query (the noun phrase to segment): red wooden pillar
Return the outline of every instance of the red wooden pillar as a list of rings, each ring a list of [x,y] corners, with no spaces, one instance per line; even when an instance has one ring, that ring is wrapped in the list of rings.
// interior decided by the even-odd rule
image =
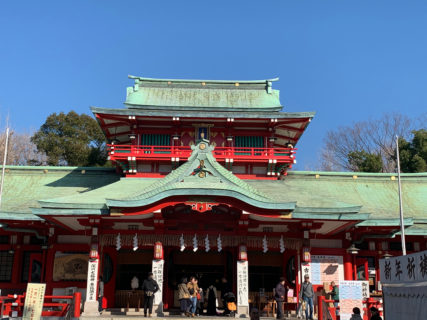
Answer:
[[[344,279],[347,280],[354,280],[353,263],[353,257],[349,254],[345,254],[344,257]]]

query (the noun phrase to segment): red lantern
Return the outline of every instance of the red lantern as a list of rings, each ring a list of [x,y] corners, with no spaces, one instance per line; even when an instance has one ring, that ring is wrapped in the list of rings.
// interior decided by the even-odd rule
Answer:
[[[311,262],[311,258],[310,249],[309,247],[304,247],[303,250],[303,256],[302,258],[303,262]]]
[[[242,261],[246,261],[248,260],[247,253],[247,249],[246,245],[243,245],[243,244],[239,246],[239,253],[238,260]]]
[[[163,258],[163,247],[161,242],[155,242],[154,249],[154,259],[157,260],[162,260]]]
[[[92,244],[91,246],[90,255],[90,259],[97,259],[99,258],[98,251],[98,245],[96,244]]]

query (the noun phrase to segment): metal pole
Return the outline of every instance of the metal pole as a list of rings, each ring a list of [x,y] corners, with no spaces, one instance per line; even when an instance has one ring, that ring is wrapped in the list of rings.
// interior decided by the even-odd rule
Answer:
[[[402,196],[401,187],[400,168],[399,147],[398,140],[398,136],[396,136],[396,147],[397,161],[398,181],[399,202],[400,219],[401,235],[402,252],[405,257],[406,254],[406,249],[404,220],[403,215]]]
[[[2,199],[3,187],[4,183],[5,169],[6,164],[8,147],[9,131],[9,127],[7,127],[6,132],[6,136],[5,145],[3,162],[2,169],[2,173],[0,185],[0,208],[1,210]]]

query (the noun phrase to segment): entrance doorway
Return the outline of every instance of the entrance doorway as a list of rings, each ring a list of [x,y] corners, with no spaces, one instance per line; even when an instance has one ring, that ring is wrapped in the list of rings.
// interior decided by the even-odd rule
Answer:
[[[229,281],[229,285],[233,288],[234,272],[233,254],[227,251],[217,252],[210,252],[196,251],[198,252],[173,250],[168,255],[166,268],[168,277],[168,294],[167,298],[169,307],[179,308],[178,292],[177,288],[183,277],[188,279],[194,275],[198,280],[199,287],[205,291],[209,286],[214,285],[220,293],[222,285],[221,280],[224,276]]]

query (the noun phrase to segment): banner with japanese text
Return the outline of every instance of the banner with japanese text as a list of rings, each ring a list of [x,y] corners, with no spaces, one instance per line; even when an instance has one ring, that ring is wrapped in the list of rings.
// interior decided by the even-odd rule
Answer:
[[[40,319],[43,307],[44,299],[45,294],[46,284],[34,283],[28,283],[26,293],[24,305],[23,315],[22,319],[29,320],[36,320]]]
[[[93,260],[89,260],[88,266],[87,285],[86,297],[86,301],[96,301],[97,299],[97,291],[98,271],[98,267],[99,261],[100,260],[97,259]]]
[[[387,259],[380,259],[380,278],[382,284],[389,284],[407,282],[418,282],[427,281],[427,251],[410,254],[405,256],[391,257]]]
[[[163,277],[164,269],[164,260],[153,260],[152,262],[152,266],[153,278],[157,283],[159,287],[159,289],[155,294],[153,303],[156,305],[160,305],[162,301],[163,291],[163,281],[164,275]]]
[[[248,302],[249,294],[248,273],[248,261],[238,261],[237,264],[237,290],[238,306],[249,306],[249,300]]]

